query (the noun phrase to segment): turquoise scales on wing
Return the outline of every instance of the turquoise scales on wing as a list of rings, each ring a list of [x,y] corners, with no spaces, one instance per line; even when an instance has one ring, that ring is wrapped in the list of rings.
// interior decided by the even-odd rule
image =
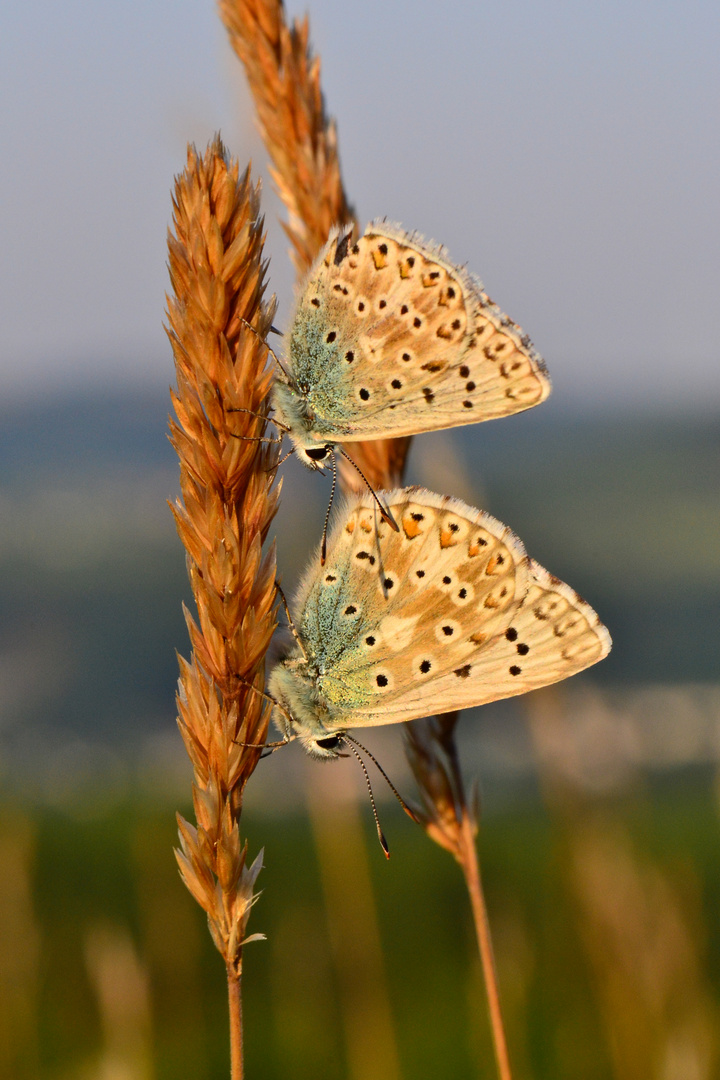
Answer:
[[[295,652],[272,671],[268,688],[279,704],[274,717],[286,738],[299,738],[309,753],[323,757],[336,757],[338,743],[329,736],[351,728],[399,722],[434,713],[478,705],[559,681],[602,659],[610,649],[610,636],[591,607],[567,586],[530,559],[514,533],[492,517],[461,502],[416,488],[382,494],[400,527],[396,534],[379,516],[370,495],[353,497],[339,516],[330,539],[326,565],[311,564],[297,597],[297,630],[300,641]]]
[[[274,389],[274,405],[278,421],[286,426],[302,461],[318,469],[319,452],[308,458],[306,449],[332,447],[337,443],[416,434],[506,416],[539,404],[551,391],[544,364],[523,332],[489,299],[478,279],[450,262],[444,250],[383,221],[369,225],[364,235],[351,246],[348,233],[334,231],[311,271],[300,293],[289,331],[289,349]]]

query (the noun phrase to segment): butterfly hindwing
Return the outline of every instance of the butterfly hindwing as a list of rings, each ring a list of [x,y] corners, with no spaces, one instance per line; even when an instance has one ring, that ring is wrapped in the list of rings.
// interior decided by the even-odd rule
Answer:
[[[605,657],[611,648],[610,635],[592,608],[567,585],[547,572],[543,567],[531,560],[529,586],[526,597],[517,607],[508,625],[502,633],[492,635],[467,657],[466,663],[449,672],[442,672],[415,697],[407,695],[386,706],[385,719],[364,721],[361,714],[354,723],[386,723],[414,718],[440,712],[472,707],[514,696],[555,683],[580,672]]]
[[[317,689],[328,709],[322,720],[327,730],[385,724],[487,703],[550,684],[577,673],[608,655],[611,637],[591,607],[570,588],[527,557],[519,540],[497,520],[460,502],[418,489],[409,489],[384,496],[401,529],[395,534],[379,517],[368,495],[354,498],[331,535],[325,568],[311,567],[299,594],[300,632],[312,660],[318,667]]]
[[[311,440],[346,441],[402,436],[509,415],[542,402],[551,387],[542,361],[520,329],[491,302],[477,279],[448,260],[445,250],[383,222],[371,224],[354,245],[342,233],[333,234],[307,279],[292,322],[288,374],[302,390],[311,418],[308,423]]]
[[[400,528],[397,534],[382,520],[369,496],[358,496],[341,517],[330,538],[325,567],[311,567],[298,596],[300,633],[310,656],[320,671],[316,686],[329,708],[327,727],[389,722],[405,716],[383,718],[396,702],[412,697],[428,685],[428,678],[463,665],[480,641],[503,632],[528,587],[528,560],[521,543],[510,530],[490,516],[455,500],[413,488],[384,496]]]

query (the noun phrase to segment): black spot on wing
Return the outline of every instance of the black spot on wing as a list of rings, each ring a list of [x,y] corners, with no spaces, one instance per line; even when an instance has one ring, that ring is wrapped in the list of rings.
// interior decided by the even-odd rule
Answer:
[[[340,238],[337,243],[334,258],[335,265],[339,265],[347,256],[350,238],[350,234],[348,232]]]

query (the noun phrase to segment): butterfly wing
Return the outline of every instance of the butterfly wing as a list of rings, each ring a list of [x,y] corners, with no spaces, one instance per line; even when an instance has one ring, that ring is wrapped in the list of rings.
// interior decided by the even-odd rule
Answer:
[[[318,575],[307,594],[301,632],[323,651],[318,689],[330,705],[327,728],[387,724],[472,706],[515,695],[567,678],[603,658],[610,651],[610,636],[591,607],[564,583],[527,558],[519,541],[492,517],[455,501],[410,488],[401,499],[395,492],[387,500],[401,528],[397,535],[376,520],[366,496],[346,517],[332,539],[327,568]],[[324,578],[337,575],[342,584],[339,603],[331,603]],[[343,618],[357,618],[354,630],[343,631]]]
[[[354,723],[361,726],[389,723],[480,705],[521,694],[568,678],[604,658],[612,648],[610,635],[592,608],[568,586],[532,560],[530,585],[525,600],[518,606],[507,628],[500,634],[495,634],[453,670],[437,671],[435,678],[419,692],[412,693],[404,686],[393,702],[383,702],[383,715],[358,713]]]
[[[346,235],[333,235],[311,272],[300,298],[290,333],[289,375],[303,391],[312,421],[308,425],[316,439],[351,441],[414,434],[508,415],[531,407],[546,399],[551,387],[543,362],[521,330],[490,300],[477,279],[448,260],[445,250],[425,243],[420,237],[383,222],[369,225],[364,235],[351,247]]]
[[[383,495],[401,529],[396,533],[381,519],[369,495],[354,497],[331,534],[325,567],[311,566],[298,596],[300,614],[298,628],[307,652],[318,671],[317,688],[328,710],[322,721],[328,729],[357,724],[392,722],[405,716],[386,717],[386,709],[429,686],[433,677],[462,664],[478,647],[478,643],[503,632],[527,592],[529,577],[528,560],[521,542],[499,521],[458,501],[416,488]]]

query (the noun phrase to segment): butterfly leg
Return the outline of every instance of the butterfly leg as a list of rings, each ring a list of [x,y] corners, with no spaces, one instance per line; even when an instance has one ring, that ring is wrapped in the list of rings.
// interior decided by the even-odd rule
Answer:
[[[288,626],[301,652],[306,663],[309,663],[309,658],[305,650],[303,642],[295,626],[290,613],[286,598],[280,584],[276,581],[275,585],[282,602],[286,617],[288,622]]]
[[[261,442],[271,444],[278,444],[282,442],[282,437],[258,437],[238,435],[230,432],[231,437],[244,441],[248,441]],[[272,467],[276,468],[277,466]]]
[[[270,702],[282,712],[291,724],[295,723],[294,719],[285,707],[273,696],[265,691],[261,691],[249,681],[239,676],[236,676],[237,680],[242,684]],[[273,743],[269,743],[257,744],[233,740],[238,745],[252,748],[265,749],[275,749],[287,744],[291,741],[288,737]]]
[[[282,432],[287,433],[290,429],[288,426],[271,416],[242,407],[226,407],[225,411],[229,413],[246,413],[257,418],[268,421],[278,428]]]
[[[231,438],[240,438],[241,443],[282,443],[283,439],[282,435],[278,438],[265,438],[258,435],[235,435],[231,430],[230,435]],[[278,468],[274,464],[273,469]]]
[[[262,337],[258,332],[256,328],[251,325],[248,321],[243,318],[239,319],[265,346],[273,359],[285,376],[285,377],[289,384],[292,381],[286,370],[273,350]],[[277,333],[280,333],[273,327],[270,328]]]
[[[266,471],[267,475],[268,474],[278,471],[277,470],[295,451],[294,447],[280,458],[276,464]]]

